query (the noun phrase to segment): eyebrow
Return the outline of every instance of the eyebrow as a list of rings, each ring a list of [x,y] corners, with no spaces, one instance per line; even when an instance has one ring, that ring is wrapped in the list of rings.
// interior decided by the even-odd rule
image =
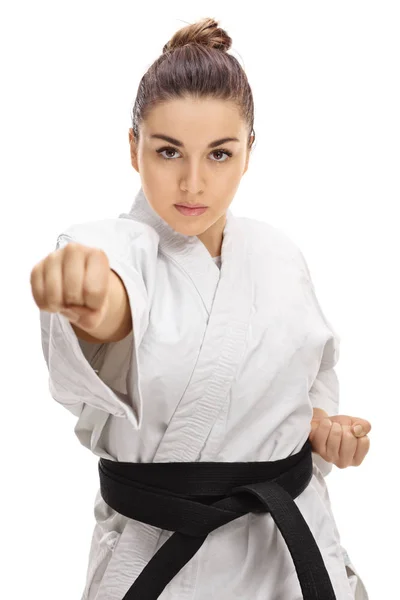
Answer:
[[[169,136],[161,134],[154,134],[149,137],[152,139],[154,138],[161,139],[170,143],[177,146],[182,147],[184,146],[183,142]],[[208,145],[209,148],[213,148],[227,142],[231,141],[235,141],[240,142],[239,138],[231,137],[227,137],[216,140],[212,142]]]

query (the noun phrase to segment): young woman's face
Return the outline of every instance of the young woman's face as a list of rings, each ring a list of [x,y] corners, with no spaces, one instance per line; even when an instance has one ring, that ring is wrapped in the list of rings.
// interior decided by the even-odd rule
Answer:
[[[248,129],[234,103],[212,99],[197,99],[191,98],[175,99],[154,107],[141,125],[138,145],[134,141],[132,129],[128,130],[132,165],[140,174],[143,191],[151,207],[176,231],[185,235],[200,235],[218,222],[224,224],[227,210],[234,197],[242,176],[247,171],[250,151],[248,147]],[[182,214],[175,206],[182,203],[193,205],[199,204],[208,207],[203,214],[196,216]],[[168,141],[155,136],[165,136],[172,139]],[[237,138],[230,141],[225,138]]]

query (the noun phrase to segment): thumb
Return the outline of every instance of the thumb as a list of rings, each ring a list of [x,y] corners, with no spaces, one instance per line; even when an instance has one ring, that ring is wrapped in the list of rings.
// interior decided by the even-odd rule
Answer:
[[[363,419],[357,419],[355,423],[353,424],[352,429],[353,432],[356,437],[362,437],[370,432],[371,428],[371,424],[367,421]]]

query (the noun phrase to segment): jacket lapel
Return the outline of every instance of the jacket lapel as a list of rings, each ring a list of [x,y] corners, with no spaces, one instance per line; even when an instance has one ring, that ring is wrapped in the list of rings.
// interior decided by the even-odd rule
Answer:
[[[208,322],[196,365],[184,394],[168,426],[154,458],[154,462],[175,461],[196,461],[221,410],[225,406],[231,385],[245,350],[246,337],[252,310],[252,273],[249,263],[249,240],[245,235],[240,221],[228,210],[221,253],[222,263],[220,271],[202,242],[195,236],[185,236],[176,232],[153,211],[141,189],[129,214],[122,215],[145,223],[154,228],[160,236],[160,252],[180,266],[184,276],[188,276],[201,297],[209,315]]]

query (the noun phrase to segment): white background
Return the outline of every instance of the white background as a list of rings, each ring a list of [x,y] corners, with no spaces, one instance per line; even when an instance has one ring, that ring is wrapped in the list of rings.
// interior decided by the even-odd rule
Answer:
[[[34,596],[44,600],[78,600],[83,590],[94,518],[93,504],[98,485],[97,460],[73,435],[76,418],[53,400],[48,390],[48,374],[41,348],[39,314],[30,290],[30,273],[34,265],[55,249],[56,238],[68,225],[92,219],[111,218],[129,210],[141,181],[129,160],[128,129],[139,80],[177,29],[204,16],[215,17],[233,39],[232,51],[245,69],[254,93],[256,143],[249,167],[232,205],[233,213],[264,220],[284,230],[301,248],[307,260],[321,306],[341,339],[341,356],[337,367],[341,388],[341,413],[367,418],[372,424],[370,453],[359,468],[335,469],[327,478],[333,509],[344,545],[367,586],[371,600],[395,597],[398,588],[399,526],[397,489],[399,413],[399,236],[398,231],[400,143],[399,36],[399,3],[366,1],[243,3],[201,1],[199,11],[186,2],[71,1],[67,2],[11,2],[0,17],[1,83],[0,138],[1,150],[1,219],[2,405],[1,596],[10,600]]]

